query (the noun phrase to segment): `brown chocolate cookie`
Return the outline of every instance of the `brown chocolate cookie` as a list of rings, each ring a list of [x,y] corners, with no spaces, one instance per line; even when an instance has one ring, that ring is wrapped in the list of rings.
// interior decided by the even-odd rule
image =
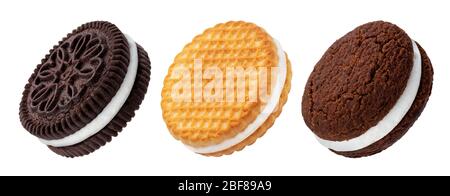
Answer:
[[[146,92],[150,77],[150,62],[147,54],[144,49],[122,33],[115,25],[108,22],[98,21],[84,24],[62,39],[45,57],[37,67],[25,87],[20,105],[20,119],[25,129],[38,138],[52,150],[58,154],[69,157],[81,156],[91,153],[107,143],[122,130],[131,119],[142,101]]]
[[[307,126],[315,133],[319,140],[333,143],[339,146],[326,146],[335,152],[344,156],[353,157],[369,156],[385,149],[391,145],[407,132],[422,111],[426,104],[431,92],[433,73],[431,62],[423,49],[414,43],[404,31],[395,25],[387,22],[378,21],[365,24],[356,28],[335,42],[325,53],[316,65],[307,82],[302,102],[302,113]],[[388,113],[392,112],[402,96],[406,97],[405,89],[409,83],[410,88],[416,88],[417,94],[409,98],[411,104],[398,124],[381,138],[372,138],[353,147],[348,147],[349,140],[357,140],[365,135],[370,135],[369,130],[381,130],[382,128],[373,128],[381,125],[381,121],[389,121]],[[415,53],[414,46],[421,59],[421,74],[418,78],[415,87],[408,81],[412,78]]]

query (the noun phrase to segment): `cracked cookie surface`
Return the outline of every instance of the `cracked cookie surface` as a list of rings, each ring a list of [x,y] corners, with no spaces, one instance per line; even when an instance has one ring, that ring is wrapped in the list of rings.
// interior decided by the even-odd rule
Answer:
[[[335,141],[342,141],[357,137],[363,134],[371,127],[375,126],[390,110],[395,104],[405,88],[413,65],[413,58],[412,41],[404,31],[395,25],[386,22],[378,21],[365,24],[356,28],[335,42],[325,53],[316,65],[307,82],[302,103],[302,114],[307,125],[319,138]]]
[[[387,135],[381,139],[374,143],[362,149],[356,151],[346,152],[339,152],[333,151],[336,153],[348,157],[352,157],[354,158],[372,155],[382,151],[388,148],[403,136],[419,117],[424,109],[428,101],[432,91],[433,75],[434,73],[431,62],[428,56],[423,48],[416,42],[418,46],[421,55],[422,67],[422,74],[420,84],[417,95],[411,107],[405,116],[399,124]]]

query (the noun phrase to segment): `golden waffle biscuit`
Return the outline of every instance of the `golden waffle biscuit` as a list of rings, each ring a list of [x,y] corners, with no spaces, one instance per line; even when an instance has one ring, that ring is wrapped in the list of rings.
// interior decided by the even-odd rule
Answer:
[[[161,104],[163,112],[163,117],[171,134],[177,139],[182,141],[187,147],[200,154],[212,156],[220,156],[224,154],[229,154],[253,143],[271,127],[286,101],[290,87],[291,73],[290,62],[278,43],[263,29],[254,24],[240,21],[220,24],[206,30],[202,34],[195,37],[175,58],[164,81]],[[267,96],[264,100],[259,93],[264,91],[260,89],[267,89]],[[229,71],[231,70],[245,71],[240,75]],[[258,75],[262,70],[266,70],[266,75]]]

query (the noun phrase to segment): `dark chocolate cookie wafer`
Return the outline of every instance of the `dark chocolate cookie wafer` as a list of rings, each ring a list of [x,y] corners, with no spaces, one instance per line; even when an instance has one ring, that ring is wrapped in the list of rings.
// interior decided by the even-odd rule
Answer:
[[[150,63],[147,53],[128,36],[123,34],[115,25],[108,22],[97,21],[84,24],[76,29],[55,46],[36,68],[25,88],[20,106],[20,119],[25,129],[38,138],[52,150],[58,154],[69,157],[81,156],[91,153],[107,143],[122,130],[131,119],[145,96],[150,78]]]
[[[382,151],[390,146],[403,136],[418,118],[423,110],[431,93],[433,74],[432,65],[425,51],[400,28],[388,22],[377,21],[365,24],[356,28],[335,42],[325,53],[316,65],[307,82],[302,102],[302,114],[307,125],[316,135],[320,143],[338,154],[350,157],[357,157],[368,156]]]

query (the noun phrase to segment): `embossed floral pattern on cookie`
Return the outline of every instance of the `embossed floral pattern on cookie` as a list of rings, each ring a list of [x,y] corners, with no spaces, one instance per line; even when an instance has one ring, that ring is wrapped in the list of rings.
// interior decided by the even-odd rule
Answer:
[[[75,36],[72,40],[67,40],[63,43],[51,53],[47,61],[41,66],[33,83],[30,94],[31,104],[31,108],[35,111],[42,114],[65,110],[72,102],[76,102],[85,91],[90,80],[92,80],[103,64],[105,53],[105,45],[102,41],[101,37],[94,33],[86,33]]]

